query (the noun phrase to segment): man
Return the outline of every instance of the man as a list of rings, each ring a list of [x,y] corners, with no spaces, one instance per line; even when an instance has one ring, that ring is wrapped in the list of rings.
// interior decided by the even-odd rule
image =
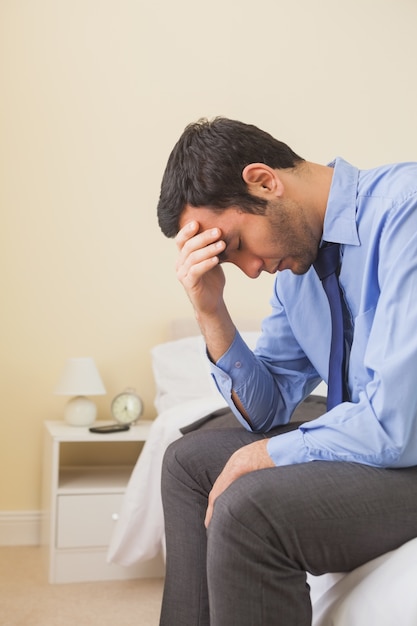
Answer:
[[[284,144],[254,126],[220,118],[188,126],[171,153],[162,182],[157,218],[165,236],[175,237],[179,251],[177,274],[189,297],[206,342],[213,377],[240,425],[226,430],[195,431],[172,445],[165,455],[162,486],[167,540],[167,569],[161,620],[162,626],[257,626],[264,625],[303,626],[311,624],[311,605],[305,572],[349,571],[417,536],[417,164],[399,164],[362,172],[339,158],[327,166],[305,161]],[[294,410],[322,379],[328,381],[331,322],[328,299],[313,264],[329,242],[338,244],[339,280],[344,302],[344,333],[348,345],[346,374],[347,396],[317,419],[301,424],[288,424]],[[233,323],[223,297],[225,279],[221,263],[232,262],[253,279],[263,271],[276,273],[271,315],[265,322],[254,354],[246,347]]]

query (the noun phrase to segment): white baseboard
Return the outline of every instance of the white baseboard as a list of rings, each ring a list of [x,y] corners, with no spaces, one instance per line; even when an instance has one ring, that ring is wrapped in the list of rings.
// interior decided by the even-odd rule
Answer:
[[[40,544],[40,533],[41,511],[0,511],[0,546],[36,545]]]

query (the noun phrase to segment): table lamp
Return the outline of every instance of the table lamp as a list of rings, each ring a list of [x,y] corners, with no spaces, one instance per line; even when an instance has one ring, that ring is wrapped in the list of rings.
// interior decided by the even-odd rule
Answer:
[[[94,423],[97,413],[97,408],[94,402],[85,396],[104,395],[106,391],[96,366],[93,358],[89,357],[83,357],[81,358],[71,358],[67,360],[64,370],[59,381],[54,390],[54,394],[60,395],[73,396],[66,405],[64,411],[64,418],[67,423],[73,426],[89,426]]]

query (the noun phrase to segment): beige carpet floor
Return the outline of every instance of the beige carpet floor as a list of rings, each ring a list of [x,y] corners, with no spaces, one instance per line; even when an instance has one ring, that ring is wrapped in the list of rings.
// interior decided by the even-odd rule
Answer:
[[[163,584],[163,579],[144,579],[51,585],[46,581],[46,574],[42,566],[40,548],[32,546],[26,547],[0,547],[0,626],[158,626]]]

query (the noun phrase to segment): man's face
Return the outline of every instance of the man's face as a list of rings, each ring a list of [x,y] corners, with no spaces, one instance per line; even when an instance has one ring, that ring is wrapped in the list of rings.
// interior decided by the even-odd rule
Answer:
[[[296,203],[288,200],[270,200],[265,215],[257,215],[246,213],[232,207],[218,213],[207,207],[194,207],[187,205],[182,214],[180,221],[181,228],[194,219],[200,224],[200,232],[216,227],[221,230],[220,239],[226,243],[226,248],[219,256],[221,262],[231,262],[241,269],[248,277],[257,278],[262,271],[273,273],[287,269],[296,274],[302,274],[307,271],[316,258],[319,244],[311,229],[303,208]]]

